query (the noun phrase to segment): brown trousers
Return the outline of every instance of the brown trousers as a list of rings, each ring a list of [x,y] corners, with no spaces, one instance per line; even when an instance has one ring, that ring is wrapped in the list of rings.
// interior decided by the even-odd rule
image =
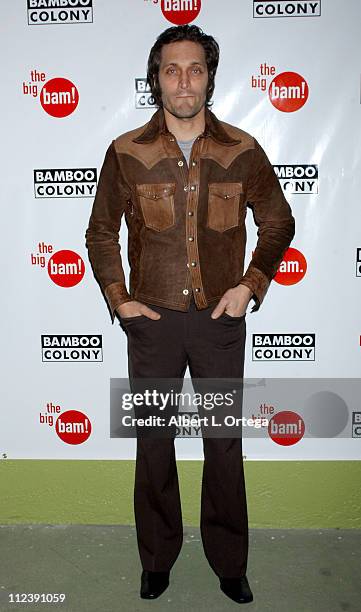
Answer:
[[[193,300],[187,312],[176,311],[147,303],[149,307],[161,314],[161,319],[154,321],[145,316],[120,319],[120,324],[127,335],[129,379],[158,377],[183,379],[188,364],[191,378],[243,378],[246,329],[246,317],[231,317],[225,313],[215,320],[210,317],[215,305],[198,311]],[[238,577],[246,574],[248,549],[248,521],[241,438],[213,438],[202,436],[204,457],[201,496],[200,528],[204,552],[211,567],[219,577]],[[171,569],[180,552],[183,540],[183,525],[174,442],[174,438],[153,439],[138,436],[134,490],[134,507],[139,553],[143,569],[154,571],[166,571]]]

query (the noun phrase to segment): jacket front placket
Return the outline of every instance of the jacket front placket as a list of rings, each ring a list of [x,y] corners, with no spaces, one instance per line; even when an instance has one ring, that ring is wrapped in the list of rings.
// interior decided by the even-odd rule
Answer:
[[[187,265],[188,271],[186,281],[186,286],[183,290],[183,295],[188,296],[187,305],[189,308],[192,292],[196,305],[200,307],[206,307],[207,303],[203,286],[199,258],[197,224],[197,212],[200,189],[200,154],[203,148],[204,138],[202,135],[197,137],[193,143],[189,159],[189,167],[174,135],[170,133],[166,138],[167,144],[172,157],[177,153],[179,171],[180,171],[184,190],[186,193],[186,220],[185,218],[186,234]]]

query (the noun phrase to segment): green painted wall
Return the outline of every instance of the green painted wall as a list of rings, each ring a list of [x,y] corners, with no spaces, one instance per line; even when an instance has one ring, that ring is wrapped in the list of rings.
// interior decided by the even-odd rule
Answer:
[[[93,524],[134,524],[133,499],[134,461],[93,460],[1,460],[0,465],[0,524],[29,523],[63,524],[70,523]],[[361,528],[361,461],[275,461],[259,462],[245,461],[245,470],[250,528]],[[199,519],[202,461],[181,461],[177,462],[181,490],[183,521],[184,525],[199,526]]]

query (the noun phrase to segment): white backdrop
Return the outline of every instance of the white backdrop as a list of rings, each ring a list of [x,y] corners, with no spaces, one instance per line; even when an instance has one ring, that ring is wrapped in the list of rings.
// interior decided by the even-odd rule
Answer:
[[[2,238],[2,330],[3,346],[0,454],[12,458],[135,458],[135,439],[109,439],[109,406],[110,378],[127,377],[126,335],[117,323],[112,326],[106,304],[93,277],[85,246],[85,233],[91,209],[95,184],[84,187],[86,197],[34,197],[34,169],[100,169],[108,143],[122,133],[146,123],[156,109],[143,91],[148,53],[158,34],[172,24],[162,10],[161,3],[144,0],[92,0],[52,0],[34,0],[14,0],[1,0],[2,113],[1,182]],[[182,4],[200,8],[195,23],[218,40],[221,51],[212,111],[221,119],[248,131],[260,141],[274,166],[317,166],[319,181],[308,186],[311,193],[286,191],[296,222],[296,234],[291,246],[305,256],[307,272],[289,275],[291,285],[273,281],[259,312],[247,315],[246,378],[359,378],[361,357],[360,275],[357,253],[361,247],[360,224],[360,36],[361,5],[358,0],[310,2],[267,2],[269,18],[254,18],[254,11],[267,10],[249,0],[201,0]],[[244,451],[248,459],[360,459],[360,439],[351,437],[351,421],[347,422],[344,439],[305,439],[287,448],[268,440],[245,440]],[[253,360],[252,339],[254,334],[301,334],[315,334],[315,348],[312,360]],[[98,335],[102,341],[102,360],[43,361],[41,335]],[[58,406],[61,413],[74,409],[83,412],[92,424],[91,436],[81,444],[67,444],[56,433],[54,425],[39,422],[50,404]],[[273,77],[289,71],[301,75],[308,86],[308,99],[300,109],[290,112],[277,109],[267,93]],[[70,80],[80,96],[76,108],[65,117],[54,117],[42,106],[40,92],[46,82],[59,77]],[[72,286],[60,286],[49,275],[47,266],[52,253],[70,249],[84,261],[84,276]],[[202,441],[177,439],[178,458],[202,458]],[[256,230],[250,210],[247,217],[248,242],[246,265],[256,242]],[[123,221],[120,235],[124,268],[128,274],[126,225]],[[274,66],[274,75],[261,75],[261,65]],[[293,191],[308,189],[303,181],[293,184]],[[350,411],[361,410],[357,400]]]

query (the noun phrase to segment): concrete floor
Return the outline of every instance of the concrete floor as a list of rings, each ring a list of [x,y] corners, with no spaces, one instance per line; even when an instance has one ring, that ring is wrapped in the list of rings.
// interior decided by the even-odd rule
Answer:
[[[235,610],[239,605],[227,598],[219,589],[219,581],[209,566],[203,552],[199,529],[194,527],[184,527],[184,541],[182,550],[172,570],[170,587],[157,599],[152,601],[139,599],[139,588],[141,568],[138,553],[135,526],[55,525],[0,525],[0,611],[31,610],[74,612],[156,611],[173,610],[177,612],[187,612],[194,607],[200,612]],[[250,533],[250,547],[248,577],[254,596],[254,603],[242,605],[242,609],[263,612],[314,612],[361,611],[361,531],[328,529],[313,530],[253,529]],[[66,593],[66,599],[64,604],[44,603],[40,604],[20,603],[8,604],[10,592],[15,593]]]

